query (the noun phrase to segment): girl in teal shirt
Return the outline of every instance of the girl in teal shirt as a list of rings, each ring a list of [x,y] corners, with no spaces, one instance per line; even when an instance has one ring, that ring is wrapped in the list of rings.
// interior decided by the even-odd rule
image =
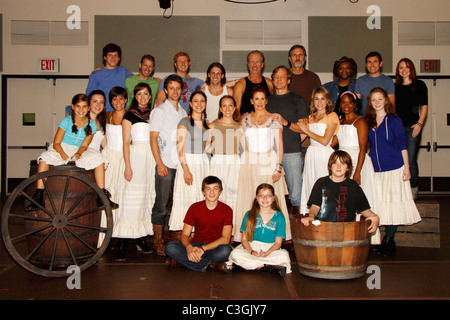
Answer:
[[[243,269],[250,270],[259,270],[273,272],[283,277],[287,273],[291,273],[289,253],[284,249],[281,248],[283,240],[286,236],[286,222],[278,204],[278,200],[274,192],[273,186],[264,182],[258,186],[256,192],[256,196],[253,202],[251,210],[245,214],[241,228],[242,236],[241,244],[231,252],[227,266],[233,266],[233,270]]]

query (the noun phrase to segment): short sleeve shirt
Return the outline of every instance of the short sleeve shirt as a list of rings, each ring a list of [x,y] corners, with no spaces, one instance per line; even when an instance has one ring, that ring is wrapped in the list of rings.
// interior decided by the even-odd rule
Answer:
[[[328,176],[318,179],[314,185],[308,202],[308,206],[316,205],[321,208],[316,218],[321,221],[336,222],[340,222],[355,221],[356,213],[360,213],[370,208],[368,201],[361,187],[353,180],[348,178],[341,182],[336,183]]]
[[[189,225],[195,227],[193,242],[196,243],[210,243],[216,240],[222,236],[224,226],[229,225],[233,225],[233,212],[231,207],[220,201],[218,201],[217,206],[211,210],[206,206],[206,202],[204,201],[197,202],[191,205],[188,210],[185,217],[184,222]]]
[[[274,215],[268,222],[264,223],[260,215],[258,214],[254,233],[253,240],[268,243],[274,243],[277,237],[286,238],[286,224],[284,216],[281,212],[277,211]],[[245,215],[243,221],[240,231],[245,233],[247,221],[250,210]]]
[[[71,145],[75,146],[80,147],[82,143],[86,137],[85,129],[88,123],[84,126],[78,129],[77,133],[73,133],[72,130],[73,123],[72,118],[73,117],[69,116],[60,121],[59,128],[63,129],[65,132],[62,142]],[[95,134],[97,127],[95,123],[91,120],[89,120],[89,123],[92,129],[92,134]]]

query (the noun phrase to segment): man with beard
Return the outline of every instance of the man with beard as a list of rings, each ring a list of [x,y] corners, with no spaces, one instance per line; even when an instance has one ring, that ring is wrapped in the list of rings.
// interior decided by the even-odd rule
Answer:
[[[289,61],[291,66],[291,70],[293,74],[292,79],[289,86],[289,90],[294,93],[304,98],[309,107],[312,91],[316,88],[321,86],[321,82],[319,77],[313,72],[305,69],[306,61],[306,49],[301,45],[293,45],[289,51]]]

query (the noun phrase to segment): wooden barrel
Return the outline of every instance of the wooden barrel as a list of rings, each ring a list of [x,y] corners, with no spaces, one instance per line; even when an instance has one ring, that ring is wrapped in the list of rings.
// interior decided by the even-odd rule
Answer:
[[[290,220],[295,253],[300,273],[310,277],[326,279],[351,279],[361,277],[365,275],[367,266],[367,261],[370,245],[370,235],[367,229],[370,225],[370,221],[341,222],[321,222],[318,226],[311,224],[307,227],[303,225],[299,217],[291,216]]]
[[[84,226],[92,226],[99,227],[101,218],[101,210],[72,219],[70,218],[77,215],[98,207],[97,202],[97,193],[93,190],[89,191],[82,199],[80,203],[74,207],[73,211],[66,217],[65,215],[82,196],[85,191],[89,189],[89,186],[81,180],[71,177],[69,181],[67,192],[65,191],[68,175],[56,175],[58,171],[66,170],[72,173],[78,173],[86,177],[95,182],[94,171],[76,167],[73,162],[62,166],[50,166],[50,170],[55,172],[55,175],[49,176],[47,180],[47,185],[57,212],[53,218],[51,227],[39,232],[27,236],[27,244],[29,252],[35,249],[53,228],[53,231],[48,238],[33,255],[30,260],[33,264],[40,265],[50,265],[52,256],[54,256],[53,266],[60,268],[65,268],[70,265],[74,264],[70,250],[79,264],[90,259],[95,253],[85,245],[83,241],[93,248],[97,248],[97,244],[99,236],[99,231],[83,227],[78,227],[68,226],[67,223],[71,223]],[[26,220],[25,225],[26,232],[30,232],[50,224],[49,223],[31,220]],[[49,216],[41,210],[26,213],[34,217],[49,219]],[[55,213],[46,192],[44,191],[45,207],[49,212]],[[34,175],[37,171],[36,161],[31,161],[30,166],[30,175]],[[82,242],[70,232],[66,232],[64,227],[68,228],[82,240]],[[69,244],[70,251],[63,236],[61,231],[65,231],[66,238]],[[58,233],[58,239],[55,253],[53,253],[55,241]],[[62,206],[64,200],[64,208]]]

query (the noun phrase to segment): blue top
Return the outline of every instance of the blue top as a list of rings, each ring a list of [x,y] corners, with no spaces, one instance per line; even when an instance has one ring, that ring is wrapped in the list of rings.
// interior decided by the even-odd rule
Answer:
[[[179,103],[186,112],[188,113],[191,94],[195,91],[200,90],[204,84],[204,81],[200,79],[193,77],[182,77],[183,84],[182,93],[180,98]],[[162,81],[160,83],[159,90],[164,90],[164,82],[167,77],[164,77]]]
[[[326,83],[322,86],[325,88],[329,91],[334,106],[337,108],[336,103],[339,97],[340,92],[338,83],[340,79],[336,79],[336,80]],[[356,83],[356,79],[352,78],[351,77],[348,87],[348,91],[355,93]]]
[[[268,243],[274,243],[277,236],[286,239],[286,224],[284,215],[280,211],[276,211],[273,217],[264,225],[262,219],[259,213],[256,223],[255,232],[254,230],[253,240]],[[251,212],[249,210],[245,215],[243,221],[240,231],[245,232],[248,214]]]
[[[401,118],[391,114],[387,114],[378,128],[369,130],[368,138],[370,145],[370,150],[369,155],[371,158],[375,172],[381,172],[395,170],[403,166],[404,164],[401,151],[407,149],[406,141],[406,137],[403,124]]]
[[[107,112],[114,110],[109,101],[109,92],[113,87],[118,86],[125,88],[125,81],[127,77],[134,74],[122,66],[118,66],[114,69],[107,69],[102,67],[101,70],[95,71],[90,74],[89,79],[88,85],[86,89],[86,95],[89,95],[92,91],[97,90],[102,90],[106,97],[105,103]],[[130,99],[130,97],[127,98]]]
[[[72,130],[73,122],[71,116],[68,116],[61,121],[59,125],[59,128],[63,129],[65,132],[62,142],[71,145],[75,146],[80,147],[82,143],[86,137],[85,128],[87,126],[87,122],[82,128],[78,128],[78,132],[73,134]],[[91,120],[89,120],[89,123],[92,129],[92,135],[93,133],[94,135],[97,130],[97,125]]]
[[[364,116],[366,112],[368,103],[368,97],[370,92],[373,88],[380,87],[386,90],[387,94],[390,95],[395,94],[395,86],[393,80],[389,77],[384,74],[381,74],[377,77],[373,77],[367,74],[358,78],[356,82],[355,93],[361,95],[361,100],[362,106],[361,115]]]

